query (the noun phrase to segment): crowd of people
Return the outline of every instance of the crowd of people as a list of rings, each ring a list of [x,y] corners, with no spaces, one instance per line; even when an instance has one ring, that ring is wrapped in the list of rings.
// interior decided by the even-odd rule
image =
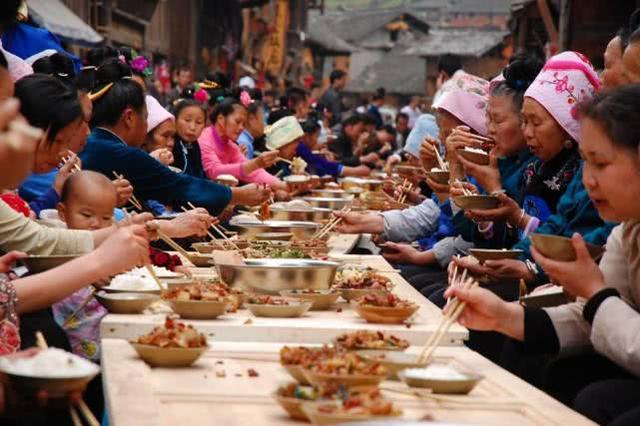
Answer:
[[[467,345],[601,424],[630,425],[640,422],[640,346],[638,339],[640,280],[640,131],[633,123],[640,123],[640,29],[632,16],[632,22],[620,30],[604,48],[605,68],[599,75],[584,54],[567,51],[543,61],[530,53],[517,54],[491,82],[465,72],[458,57],[446,54],[439,62],[438,90],[429,109],[416,96],[390,120],[382,111],[387,92],[381,88],[359,108],[345,108],[342,95],[348,75],[339,69],[331,73],[327,90],[319,96],[294,85],[281,94],[260,91],[247,78],[237,84],[220,73],[193,82],[192,69],[178,68],[174,90],[156,97],[148,77],[148,60],[131,49],[102,47],[90,50],[80,65],[60,48],[26,58],[19,50],[6,45],[0,52],[0,188],[0,356],[24,357],[33,355],[35,330],[43,331],[49,343],[99,363],[100,356],[99,324],[106,311],[95,301],[82,305],[92,287],[136,266],[153,264],[179,271],[181,259],[164,253],[155,241],[159,233],[175,238],[202,237],[212,223],[229,219],[238,205],[257,206],[272,198],[285,201],[297,195],[286,182],[293,158],[302,158],[313,176],[369,176],[373,169],[391,171],[396,163],[413,164],[429,171],[448,163],[448,184],[420,175],[406,176],[414,185],[407,198],[413,207],[379,213],[334,212],[341,220],[340,233],[374,233],[385,255],[424,296],[443,309],[452,295],[467,304],[459,322],[473,331]],[[43,395],[13,395],[13,389],[0,389],[0,420],[5,424],[44,424],[48,409],[29,409],[42,405]],[[534,233],[571,237],[577,260],[563,263],[546,257],[527,238]],[[550,282],[562,285],[571,302],[548,308],[533,308],[514,303],[523,292],[534,294]],[[19,275],[14,264],[29,255],[77,254],[77,258],[43,273]],[[461,210],[451,199],[467,193],[496,195],[500,205],[488,210]],[[472,248],[521,249],[520,258],[479,262],[467,253]],[[489,165],[477,164],[460,155],[461,149],[478,148],[481,141],[490,143]],[[483,279],[482,288],[467,289],[450,285],[455,269]],[[99,380],[90,385],[88,397],[94,411],[103,412]],[[3,7],[0,30],[9,31],[17,10]],[[589,256],[586,243],[607,247],[599,264]],[[140,213],[131,212],[140,199]],[[386,186],[392,196],[397,188]]]

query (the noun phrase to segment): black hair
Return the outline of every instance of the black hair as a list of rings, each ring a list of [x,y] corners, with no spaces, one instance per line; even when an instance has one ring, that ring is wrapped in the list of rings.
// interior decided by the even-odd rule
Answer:
[[[222,115],[223,117],[227,117],[231,115],[236,109],[240,108],[245,109],[244,105],[236,98],[228,97],[221,102],[217,104],[213,110],[210,115],[210,120],[213,125],[216,123],[218,116]]]
[[[384,125],[379,129],[386,132],[394,137],[396,136],[396,131],[394,127],[388,124]]]
[[[83,113],[78,97],[77,91],[52,76],[41,74],[34,74],[23,77],[15,83],[15,97],[19,99],[21,112],[32,126],[47,131],[48,143],[53,142],[57,134],[66,126],[81,117]]]
[[[263,110],[263,105],[261,101],[257,100],[253,100],[249,105],[247,108],[248,113],[251,115],[256,115],[260,112],[259,111]]]
[[[375,93],[372,98],[374,101],[384,99],[386,96],[386,90],[384,87],[380,87],[378,88],[377,88]]]
[[[3,51],[0,50],[0,67],[4,67],[2,68],[8,69],[8,63]]]
[[[186,63],[183,63],[176,67],[176,69],[175,69],[178,74],[184,71],[192,72],[192,69],[190,65]]]
[[[377,124],[377,120],[375,116],[371,113],[367,112],[363,114],[361,114],[361,116],[362,122],[366,125],[375,125]]]
[[[359,114],[355,114],[343,120],[342,125],[343,129],[347,127],[347,126],[351,126],[356,125],[360,123],[364,123],[365,121],[363,115]]]
[[[276,108],[271,109],[271,110],[268,117],[267,124],[270,125],[285,117],[294,115],[293,111],[287,108],[276,107]]]
[[[312,134],[320,130],[321,130],[321,128],[319,124],[316,120],[312,119],[308,119],[300,123],[303,130],[305,134]]]
[[[398,120],[398,119],[403,118],[407,120],[408,122],[410,118],[408,114],[403,112],[399,112],[396,116],[395,119],[396,124]]]
[[[207,112],[203,105],[194,99],[185,98],[178,101],[172,108],[173,112],[172,112],[175,117],[176,121],[183,110],[188,107],[196,107],[200,109],[203,113],[206,119]]]
[[[111,47],[106,46],[102,47],[99,47],[92,49],[87,53],[86,58],[86,65],[90,66],[97,67],[101,66],[106,60],[111,59],[118,58],[118,51]]]
[[[330,82],[332,85],[335,81],[340,79],[346,76],[346,72],[342,70],[338,69],[336,69],[332,71],[330,75]]]
[[[438,61],[437,68],[438,72],[443,71],[450,77],[458,70],[462,69],[462,60],[460,56],[452,54],[445,54],[440,56]]]
[[[258,88],[254,88],[250,89],[245,89],[245,91],[247,91],[252,99],[256,101],[262,101],[263,99],[263,95],[262,90],[261,90]]]
[[[112,59],[106,61],[103,65],[96,70],[96,81],[94,92],[98,92],[111,83],[114,85],[109,89],[100,98],[93,100],[93,115],[91,121],[91,127],[106,125],[115,125],[120,119],[126,108],[130,107],[139,112],[146,106],[143,88],[138,83],[131,79],[131,71],[129,66],[116,59]]]
[[[287,99],[286,104],[289,109],[294,109],[299,104],[305,101],[308,95],[307,91],[299,87],[292,87],[288,89],[286,97]]]
[[[509,96],[512,100],[514,105],[514,109],[519,112],[521,110],[524,98],[524,94],[527,89],[533,82],[543,67],[543,62],[535,56],[531,54],[519,54],[513,56],[508,66],[503,70],[502,74],[505,80],[498,82],[492,89],[491,96]]]
[[[5,30],[9,27],[16,22],[17,14],[19,8],[22,0],[4,0],[0,2],[0,30]]]
[[[640,84],[630,84],[613,89],[600,91],[589,101],[580,105],[580,118],[588,118],[596,122],[606,133],[615,145],[632,150],[637,153],[640,142],[640,127],[629,123],[640,123]]]
[[[75,88],[75,84],[74,82],[76,75],[74,64],[72,60],[67,54],[58,52],[52,55],[45,57],[39,59],[33,63],[32,68],[35,73],[50,75]]]

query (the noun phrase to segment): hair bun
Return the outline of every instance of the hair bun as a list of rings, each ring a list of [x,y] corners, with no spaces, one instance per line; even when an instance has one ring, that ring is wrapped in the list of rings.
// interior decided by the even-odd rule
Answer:
[[[106,60],[96,71],[95,76],[95,87],[99,87],[110,83],[114,83],[123,78],[132,76],[131,70],[129,66],[118,59],[114,58]]]
[[[510,88],[519,92],[524,92],[529,87],[541,70],[544,64],[536,57],[532,55],[522,54],[513,56],[507,67],[503,70],[503,74],[506,83]]]

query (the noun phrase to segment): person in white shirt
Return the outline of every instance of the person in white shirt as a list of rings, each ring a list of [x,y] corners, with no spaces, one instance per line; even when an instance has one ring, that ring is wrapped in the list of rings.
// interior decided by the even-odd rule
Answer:
[[[413,129],[415,123],[418,118],[422,113],[420,105],[421,100],[420,96],[413,96],[410,101],[409,104],[403,107],[400,112],[405,114],[409,117],[409,121],[408,125],[409,129]]]

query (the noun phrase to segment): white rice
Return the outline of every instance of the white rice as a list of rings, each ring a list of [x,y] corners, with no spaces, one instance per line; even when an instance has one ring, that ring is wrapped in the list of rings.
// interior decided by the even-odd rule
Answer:
[[[412,378],[432,380],[465,380],[467,377],[453,368],[447,365],[435,364],[424,368],[414,368],[405,370],[404,374]]]
[[[129,273],[116,276],[111,281],[109,288],[117,290],[136,291],[141,291],[154,290],[158,289],[156,282],[149,276],[127,274]]]
[[[99,372],[99,367],[85,359],[68,352],[55,348],[50,348],[41,351],[32,357],[26,358],[11,359],[6,357],[0,357],[0,369],[10,374],[32,377],[47,378],[79,378],[94,375]]]
[[[479,154],[488,155],[484,150],[475,148],[467,147],[465,147],[464,150],[468,152],[471,152]]]

